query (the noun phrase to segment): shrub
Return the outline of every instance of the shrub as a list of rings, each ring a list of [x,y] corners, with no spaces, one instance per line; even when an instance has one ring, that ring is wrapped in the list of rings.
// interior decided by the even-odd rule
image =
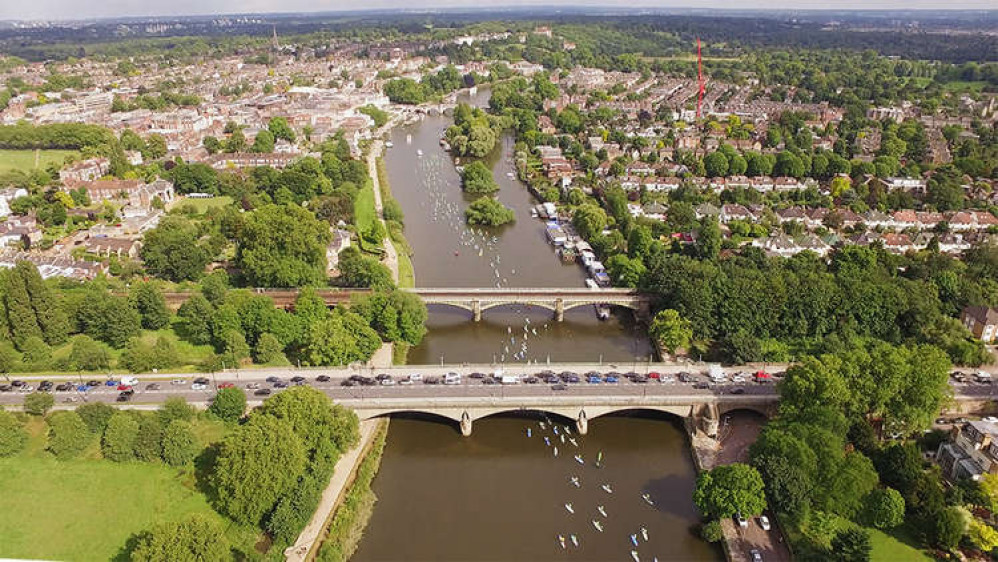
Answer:
[[[162,459],[171,466],[182,466],[192,462],[197,455],[200,448],[191,423],[180,420],[175,420],[169,424],[163,434],[162,443]]]
[[[156,461],[160,459],[162,455],[163,445],[162,443],[164,435],[163,427],[158,416],[150,413],[143,414],[139,423],[138,433],[135,441],[134,452],[137,459],[148,462]]]
[[[14,455],[23,450],[27,441],[27,433],[24,427],[14,415],[0,408],[0,458]]]
[[[717,520],[713,520],[704,524],[701,528],[701,537],[706,541],[712,543],[720,542],[723,538],[723,533],[720,522]]]
[[[188,404],[184,398],[180,397],[172,397],[167,399],[157,412],[164,427],[168,426],[174,420],[191,421],[195,415],[195,411],[194,407]]]
[[[54,398],[51,393],[41,392],[33,392],[25,397],[24,404],[24,411],[30,414],[41,416],[48,412],[54,405]]]
[[[86,424],[76,411],[60,411],[52,414],[47,421],[49,426],[48,449],[59,459],[69,459],[78,456],[89,444],[93,436]]]
[[[309,474],[302,478],[298,485],[292,489],[278,501],[274,510],[269,517],[266,528],[276,544],[281,545],[291,544],[297,537],[310,519],[318,504],[322,491],[323,483],[316,479],[313,475]]]
[[[224,421],[235,421],[242,417],[245,411],[247,400],[245,394],[241,389],[234,387],[220,389],[208,410]]]
[[[113,407],[105,403],[96,402],[86,404],[77,408],[76,412],[88,427],[91,432],[102,436],[110,419],[117,410]]]
[[[225,538],[225,530],[216,522],[201,515],[194,515],[183,521],[162,523],[136,537],[135,545],[130,554],[130,560],[149,562],[171,562],[180,560],[214,562],[232,559],[229,543]]]

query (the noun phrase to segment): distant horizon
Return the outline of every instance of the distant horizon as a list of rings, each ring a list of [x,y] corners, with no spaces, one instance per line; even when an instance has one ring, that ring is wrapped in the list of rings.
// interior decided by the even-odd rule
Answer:
[[[802,0],[792,3],[781,0],[753,0],[751,4],[732,8],[722,0],[707,0],[706,4],[691,5],[680,0],[676,3],[638,0],[621,7],[612,2],[556,0],[480,0],[470,3],[465,0],[434,0],[421,5],[395,0],[369,0],[366,8],[346,7],[336,0],[196,0],[176,0],[168,6],[157,5],[155,9],[149,10],[149,4],[143,0],[101,0],[97,3],[90,0],[65,0],[37,0],[31,3],[10,3],[0,7],[0,21],[21,22],[64,22],[109,20],[223,17],[284,17],[296,15],[309,15],[395,12],[401,14],[458,12],[462,11],[483,13],[536,10],[540,13],[558,11],[584,12],[590,10],[601,12],[674,11],[729,13],[765,12],[830,13],[845,11],[852,13],[912,12],[963,13],[969,12],[998,13],[998,9],[991,0],[955,0],[944,7],[930,4],[928,0],[913,0],[906,2],[895,0],[844,1],[831,4],[818,0]]]

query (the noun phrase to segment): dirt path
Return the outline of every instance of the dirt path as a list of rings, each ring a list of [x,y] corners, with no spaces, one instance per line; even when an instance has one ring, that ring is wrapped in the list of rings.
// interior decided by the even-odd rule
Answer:
[[[309,558],[310,551],[315,547],[317,541],[324,531],[335,509],[345,494],[349,483],[353,481],[353,474],[362,458],[363,453],[367,450],[375,434],[381,420],[367,420],[360,423],[360,439],[358,445],[340,457],[335,466],[333,475],[328,486],[322,495],[320,502],[309,523],[299,536],[295,544],[285,550],[285,559],[289,562],[303,562]]]

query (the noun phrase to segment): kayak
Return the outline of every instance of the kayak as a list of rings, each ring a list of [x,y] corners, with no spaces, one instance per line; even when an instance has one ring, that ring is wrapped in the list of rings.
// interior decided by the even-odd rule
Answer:
[[[576,535],[573,534],[569,536],[574,546],[577,547],[579,546],[579,542],[576,536]]]
[[[645,527],[641,527],[640,531],[645,542],[649,541],[649,537],[647,529]]]
[[[605,518],[608,517],[604,507],[605,506],[599,505],[597,509],[598,509],[599,513]]]
[[[640,560],[637,551],[633,550],[630,551],[632,557],[635,562],[640,562]]]
[[[584,464],[584,462],[583,458],[579,455],[575,455],[575,460],[580,464]]]
[[[612,494],[612,489],[609,485],[605,484],[601,486],[603,490],[607,492],[608,494]]]
[[[651,494],[645,493],[641,495],[643,499],[648,505],[654,506],[654,503],[650,495]]]
[[[637,535],[635,534],[631,534],[630,537],[630,539],[632,543],[634,546],[638,546],[638,542]]]
[[[564,505],[567,511],[570,513],[574,514],[574,510],[573,505],[572,503],[565,503]]]
[[[564,536],[560,535],[557,536],[560,545],[562,549],[566,549],[566,545]]]
[[[580,487],[580,482],[578,477],[574,476],[570,479],[572,483],[572,484],[576,486],[577,488]]]
[[[603,528],[600,522],[596,520],[593,520],[592,523],[595,528],[600,532],[603,532]]]

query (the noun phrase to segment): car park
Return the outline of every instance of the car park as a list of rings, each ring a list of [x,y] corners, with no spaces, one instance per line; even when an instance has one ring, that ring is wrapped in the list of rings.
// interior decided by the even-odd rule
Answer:
[[[763,515],[759,519],[759,524],[761,528],[765,531],[771,531],[771,525],[770,521],[767,516]]]
[[[150,383],[146,385],[145,390],[150,391],[160,390],[162,388],[161,387],[160,383]]]
[[[328,382],[331,380],[329,376],[325,375],[319,375],[316,379],[317,382],[321,382],[323,383]]]
[[[206,390],[207,388],[207,384],[197,383],[196,382],[191,385],[191,389],[194,390]]]
[[[254,395],[259,396],[267,396],[271,394],[271,390],[268,388],[262,388],[255,390]]]

